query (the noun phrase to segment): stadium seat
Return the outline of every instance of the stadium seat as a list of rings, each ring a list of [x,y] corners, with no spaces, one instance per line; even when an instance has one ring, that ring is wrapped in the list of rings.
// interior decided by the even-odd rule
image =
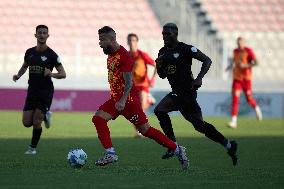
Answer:
[[[283,80],[283,76],[284,69],[281,62],[283,53],[280,49],[284,49],[284,1],[272,0],[236,0],[232,1],[226,0],[201,0],[201,5],[210,17],[217,30],[223,38],[228,49],[232,49],[236,47],[236,38],[239,36],[243,36],[247,41],[247,45],[253,48],[257,55],[257,56],[261,63],[259,69],[254,70],[256,78],[261,80],[264,79],[263,75],[266,75],[265,79],[275,80],[276,79]],[[277,72],[273,74],[276,67],[278,67]],[[271,61],[272,57],[278,57]]]
[[[88,65],[89,68],[81,68],[81,74],[101,74],[96,69],[96,64],[100,64],[105,65],[105,62],[97,61],[91,61],[87,59],[83,57],[92,57],[91,59],[106,59],[98,45],[98,35],[97,30],[104,25],[112,26],[117,32],[118,41],[127,48],[126,41],[126,37],[128,33],[133,32],[137,33],[141,39],[141,43],[145,49],[157,49],[161,47],[156,45],[156,41],[161,42],[161,27],[156,17],[147,0],[137,0],[133,1],[123,0],[118,1],[114,0],[103,1],[101,0],[83,0],[79,1],[67,0],[47,0],[43,1],[31,0],[8,0],[10,1],[0,0],[0,42],[0,56],[12,54],[22,61],[25,50],[37,44],[33,35],[35,31],[35,26],[39,24],[45,24],[49,26],[50,34],[48,41],[48,45],[52,48],[64,59],[70,61],[66,67],[70,72],[75,73],[76,71],[70,69],[76,69],[75,65],[76,58],[80,57],[82,65]],[[13,69],[8,69],[11,71],[10,76],[19,66],[19,62],[9,58],[9,62],[2,64],[12,65]],[[0,69],[0,75],[5,73]]]

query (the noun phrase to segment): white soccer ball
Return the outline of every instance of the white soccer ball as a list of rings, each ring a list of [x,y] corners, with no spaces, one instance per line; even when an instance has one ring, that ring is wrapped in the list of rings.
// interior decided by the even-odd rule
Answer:
[[[75,168],[79,168],[83,167],[86,163],[87,158],[87,154],[81,149],[74,149],[70,150],[67,156],[67,159],[70,165]]]

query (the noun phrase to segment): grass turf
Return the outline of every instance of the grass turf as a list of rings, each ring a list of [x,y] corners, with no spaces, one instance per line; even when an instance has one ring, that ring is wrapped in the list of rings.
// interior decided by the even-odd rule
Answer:
[[[23,154],[30,142],[32,128],[24,128],[21,124],[21,112],[9,112],[1,111],[0,116],[0,188],[104,188],[169,188],[173,189],[184,188],[284,188],[284,119],[265,119],[262,123],[250,118],[239,118],[239,128],[235,130],[225,127],[229,118],[206,118],[206,120],[214,124],[221,133],[230,138],[238,140],[239,146],[239,163],[238,167],[233,167],[230,159],[220,145],[214,143],[195,131],[191,125],[179,116],[173,117],[174,128],[179,143],[187,147],[190,160],[190,170],[182,171],[176,158],[169,160],[162,160],[161,155],[166,151],[151,140],[145,139],[133,139],[133,127],[122,117],[109,123],[114,146],[119,156],[119,162],[105,167],[96,167],[93,162],[102,155],[103,150],[96,136],[96,131],[91,122],[92,113],[54,113],[52,127],[48,130],[44,128],[41,140],[38,147],[38,154],[34,156],[28,156]],[[74,169],[69,166],[66,159],[67,154],[70,149],[76,147],[84,149],[88,155],[88,163],[81,169]],[[159,129],[158,122],[155,117],[150,117],[150,123]]]

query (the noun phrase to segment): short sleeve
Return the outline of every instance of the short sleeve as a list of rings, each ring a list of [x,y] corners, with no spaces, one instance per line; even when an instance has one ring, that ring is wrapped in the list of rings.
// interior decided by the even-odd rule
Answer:
[[[56,53],[54,53],[54,57],[53,62],[55,67],[57,67],[61,65],[62,65],[60,58]]]
[[[190,45],[186,45],[185,43],[185,47],[184,50],[185,48],[185,53],[189,56],[193,58],[196,58],[197,54],[198,56],[199,49],[198,49],[194,46]]]
[[[134,64],[134,60],[133,59],[127,51],[126,51],[122,53],[121,54],[121,72],[132,72]]]
[[[141,52],[144,60],[146,64],[151,65],[155,65],[155,61],[146,53],[145,52]]]
[[[158,57],[162,55],[163,53],[163,48],[161,48],[158,53]]]
[[[249,61],[251,61],[256,60],[256,56],[254,52],[251,48],[249,48],[247,49]]]
[[[25,53],[24,58],[24,62],[28,63],[28,49]]]

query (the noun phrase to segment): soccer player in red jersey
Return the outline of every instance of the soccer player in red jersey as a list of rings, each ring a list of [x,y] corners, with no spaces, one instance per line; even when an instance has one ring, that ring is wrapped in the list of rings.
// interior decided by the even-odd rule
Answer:
[[[232,96],[232,109],[231,114],[232,118],[230,123],[229,121],[229,127],[233,128],[237,128],[237,122],[238,106],[240,95],[243,89],[247,101],[249,105],[253,107],[256,113],[256,116],[258,120],[262,120],[262,113],[260,108],[257,104],[256,100],[253,98],[252,87],[252,67],[257,65],[259,63],[258,62],[254,53],[252,49],[245,46],[245,43],[244,38],[238,36],[237,41],[238,48],[234,49],[233,54],[233,73]]]
[[[116,42],[116,32],[110,26],[105,26],[98,30],[99,38],[99,44],[104,53],[108,55],[107,61],[108,77],[108,81],[110,85],[110,99],[100,106],[92,119],[98,134],[98,137],[106,152],[103,157],[96,161],[96,165],[103,166],[117,161],[118,159],[110,137],[110,132],[106,122],[112,119],[116,119],[119,115],[123,115],[128,120],[135,125],[141,134],[146,137],[154,140],[161,145],[174,151],[184,170],[188,167],[188,161],[184,147],[177,145],[162,133],[158,130],[150,126],[146,116],[142,109],[137,92],[133,86],[132,76],[132,72],[134,61],[130,56],[127,50]]]
[[[149,88],[154,86],[155,78],[157,74],[155,62],[146,52],[141,51],[138,47],[138,43],[139,39],[137,35],[133,33],[130,33],[127,37],[127,41],[130,49],[129,52],[131,56],[134,60],[135,62],[133,70],[133,82],[138,92],[140,98],[140,102],[142,106],[143,111],[146,112],[149,106],[154,104],[155,100],[150,93]],[[153,66],[154,68],[154,73],[153,73],[151,78],[148,77],[148,72],[147,65]],[[135,137],[140,137],[144,136],[135,128]]]

